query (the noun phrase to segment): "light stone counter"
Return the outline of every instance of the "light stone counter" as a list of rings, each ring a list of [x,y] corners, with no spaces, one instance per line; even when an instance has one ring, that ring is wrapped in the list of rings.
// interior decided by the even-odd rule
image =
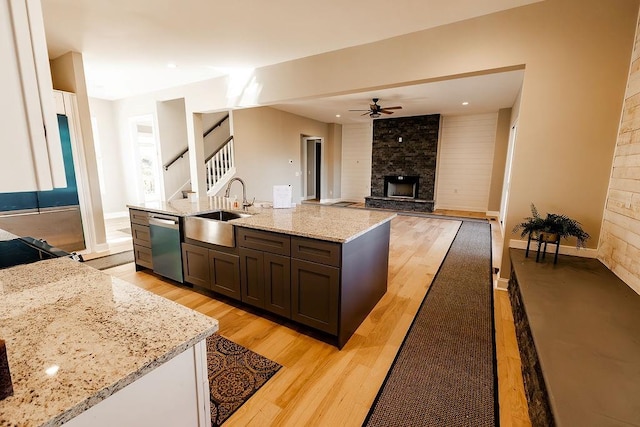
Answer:
[[[5,230],[1,229],[0,230],[0,241],[4,241],[11,240],[19,238],[19,236],[13,234]]]
[[[252,217],[236,219],[229,222],[238,226],[342,243],[350,241],[394,218],[397,214],[389,212],[311,204],[301,204],[292,208],[282,209],[265,208],[252,206],[245,211],[233,207],[231,201],[221,197],[202,197],[193,202],[186,199],[140,205],[132,205],[128,207],[158,213],[167,213],[179,216],[187,216],[219,210],[240,211],[250,213]]]
[[[0,426],[23,426],[58,425],[80,414],[217,331],[218,321],[208,317],[75,261],[65,258],[59,258],[0,270],[0,335],[6,342],[14,395],[0,402]]]

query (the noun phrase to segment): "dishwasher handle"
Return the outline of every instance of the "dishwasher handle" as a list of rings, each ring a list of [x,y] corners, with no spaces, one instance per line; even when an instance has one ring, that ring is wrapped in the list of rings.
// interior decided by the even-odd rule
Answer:
[[[172,228],[179,229],[179,220],[176,218],[168,218],[158,217],[151,215],[149,217],[149,225],[154,225],[167,228]]]

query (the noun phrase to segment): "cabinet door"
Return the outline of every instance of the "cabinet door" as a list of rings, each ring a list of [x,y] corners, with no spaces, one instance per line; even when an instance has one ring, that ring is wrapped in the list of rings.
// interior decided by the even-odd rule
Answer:
[[[237,300],[241,300],[240,279],[240,263],[239,256],[217,251],[209,250],[209,260],[211,284],[211,289],[214,291]]]
[[[252,249],[240,248],[239,252],[241,271],[241,296],[242,302],[264,309],[264,253]]]
[[[39,190],[50,190],[56,187],[66,187],[66,183],[60,138],[57,123],[40,1],[0,1],[0,61],[3,65],[0,69],[0,85],[2,92],[0,99],[0,127],[3,131],[3,136],[0,140],[0,151],[12,154],[0,158],[0,192],[15,192]]]
[[[185,243],[182,243],[182,253],[184,280],[189,283],[210,289],[209,254],[209,249]]]
[[[331,334],[336,335],[338,322],[338,304],[340,280],[340,269],[307,261],[292,259],[291,264],[292,320]]]
[[[264,253],[264,293],[265,297],[264,304],[265,309],[276,314],[289,318],[291,317],[291,274],[290,272],[291,258],[269,253]]]

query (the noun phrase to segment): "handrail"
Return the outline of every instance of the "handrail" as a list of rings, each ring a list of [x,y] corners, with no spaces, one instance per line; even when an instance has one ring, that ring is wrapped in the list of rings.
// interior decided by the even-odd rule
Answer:
[[[205,162],[206,163],[223,149],[227,143],[233,139],[233,135],[230,135],[221,145],[219,148],[206,159]]]
[[[166,164],[164,166],[165,171],[167,171],[169,167],[179,159],[184,157],[184,156],[189,150],[188,146],[187,148],[169,162]]]
[[[179,154],[166,164],[164,166],[165,171],[167,171],[169,167],[179,159],[184,157],[184,156],[189,150],[188,146]],[[227,114],[203,134],[203,139],[204,138],[223,123],[229,118],[229,114]],[[229,136],[222,144],[221,147],[208,157],[205,161],[205,163],[209,161],[214,155],[218,153],[222,147],[232,139],[233,139],[233,136]]]
[[[229,118],[229,114],[228,114],[221,119],[208,130],[203,134],[203,138],[205,138],[209,134],[216,128],[220,126],[221,126],[221,124]]]

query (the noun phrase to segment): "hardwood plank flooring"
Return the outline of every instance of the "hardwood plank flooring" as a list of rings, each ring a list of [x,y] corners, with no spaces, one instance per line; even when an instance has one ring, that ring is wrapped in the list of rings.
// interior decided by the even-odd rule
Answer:
[[[186,287],[168,283],[147,270],[136,272],[133,264],[118,266],[106,272],[219,320],[220,334],[281,364],[283,368],[226,422],[226,426],[301,426],[358,426],[362,424],[411,323],[460,225],[460,221],[404,216],[392,220],[390,250],[388,291],[341,351],[274,320],[261,317],[228,303],[197,293]],[[508,298],[504,291],[495,291],[496,339],[498,358],[500,417],[502,426],[525,426],[529,424],[522,390],[522,378],[519,374],[519,360]]]

